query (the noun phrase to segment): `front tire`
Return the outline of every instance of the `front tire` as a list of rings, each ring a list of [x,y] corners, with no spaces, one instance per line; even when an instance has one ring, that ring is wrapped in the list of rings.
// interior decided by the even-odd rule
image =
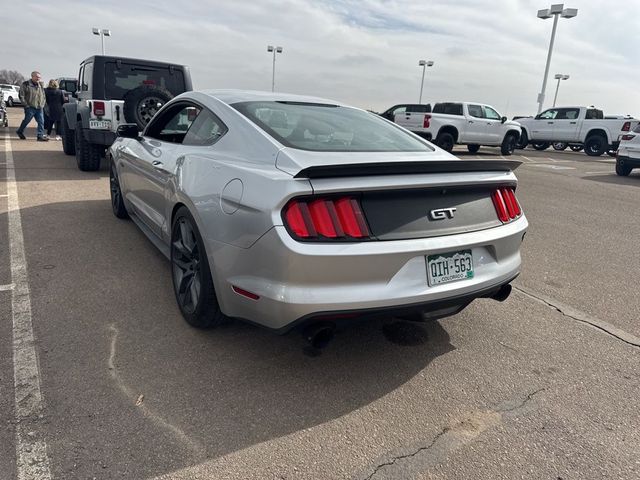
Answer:
[[[75,137],[73,133],[70,129],[69,124],[67,120],[66,115],[63,114],[62,123],[61,121],[62,127],[62,144],[64,153],[68,155],[76,155],[76,150]]]
[[[568,144],[564,142],[553,142],[552,145],[553,149],[558,151],[562,151],[568,148]]]
[[[522,129],[521,133],[518,139],[516,146],[517,149],[524,149],[527,147],[528,143],[528,136],[526,130]]]
[[[444,132],[438,135],[436,139],[436,145],[444,150],[448,152],[452,152],[455,142],[454,137],[450,133]]]
[[[467,144],[467,148],[470,153],[475,154],[479,151],[480,147],[480,145],[474,144],[469,144],[468,146]]]
[[[78,168],[82,171],[95,171],[99,169],[101,160],[102,148],[100,145],[92,144],[84,138],[81,121],[76,124],[75,135],[75,152]]]
[[[534,149],[539,151],[546,150],[550,145],[550,143],[548,142],[533,142],[532,145]]]
[[[607,151],[609,146],[605,137],[601,135],[592,135],[587,138],[584,145],[585,153],[589,156],[600,156]]]
[[[512,133],[508,133],[505,137],[502,143],[501,148],[501,155],[508,156],[512,155],[515,149],[517,140],[516,134]]]
[[[110,190],[112,210],[116,217],[122,219],[128,219],[129,216],[125,206],[115,165],[113,161],[110,161],[110,174],[109,178],[110,182]]]
[[[174,291],[179,308],[186,321],[191,325],[198,328],[211,328],[224,322],[226,318],[219,307],[203,242],[194,219],[186,207],[181,207],[176,213],[172,226],[170,253]]]
[[[570,145],[569,147],[572,151],[576,152],[580,152],[583,148],[583,146],[579,145]]]

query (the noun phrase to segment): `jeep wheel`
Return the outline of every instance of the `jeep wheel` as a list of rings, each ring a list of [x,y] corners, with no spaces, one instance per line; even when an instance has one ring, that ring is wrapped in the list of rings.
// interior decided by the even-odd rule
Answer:
[[[102,146],[90,143],[84,138],[82,126],[81,122],[77,122],[75,130],[75,152],[78,168],[82,171],[94,171],[99,170],[102,152]]]
[[[447,152],[451,152],[455,143],[453,136],[449,133],[445,132],[439,134],[436,139],[436,145]]]
[[[606,138],[602,135],[596,134],[597,135],[592,135],[587,138],[584,145],[585,153],[590,156],[600,156],[608,150],[608,146]]]
[[[479,150],[480,149],[480,145],[476,144],[471,144],[467,145],[467,147],[468,151],[472,154],[476,154]]]
[[[501,147],[501,154],[505,156],[509,156],[513,154],[517,141],[517,137],[515,133],[508,133],[504,138]]]
[[[149,122],[161,107],[170,100],[173,96],[167,89],[151,85],[142,85],[126,93],[124,97],[124,104],[123,109],[125,120],[129,123],[134,123],[138,125],[139,130],[143,130]]]
[[[62,126],[61,130],[62,144],[64,153],[68,155],[75,155],[76,151],[75,138],[73,131],[71,131],[67,120],[66,115],[63,114],[61,125]]]

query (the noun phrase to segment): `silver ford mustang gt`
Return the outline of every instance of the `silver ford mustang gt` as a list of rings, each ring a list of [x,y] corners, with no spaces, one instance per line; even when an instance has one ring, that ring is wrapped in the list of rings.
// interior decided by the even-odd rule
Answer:
[[[184,93],[163,106],[140,135],[133,125],[121,125],[118,138],[108,152],[112,209],[117,218],[130,218],[171,261],[174,290],[179,307],[187,322],[198,327],[212,327],[228,317],[241,318],[284,333],[296,325],[383,314],[435,318],[456,314],[477,297],[506,298],[521,266],[520,248],[528,223],[514,194],[517,182],[513,171],[520,162],[501,160],[460,160],[389,121],[368,112],[328,100],[303,96],[245,91],[213,90]]]

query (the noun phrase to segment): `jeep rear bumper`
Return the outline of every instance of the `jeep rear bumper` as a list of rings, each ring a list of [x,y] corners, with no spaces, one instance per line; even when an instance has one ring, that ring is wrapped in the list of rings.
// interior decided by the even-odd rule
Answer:
[[[83,128],[83,133],[85,140],[93,144],[98,144],[108,146],[112,145],[116,138],[116,134],[114,132],[106,130],[95,130]]]

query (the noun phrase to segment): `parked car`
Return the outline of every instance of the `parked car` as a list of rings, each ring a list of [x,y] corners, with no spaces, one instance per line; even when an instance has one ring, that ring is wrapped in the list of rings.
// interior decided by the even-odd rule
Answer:
[[[531,143],[535,149],[542,150],[548,148],[553,142],[562,142],[575,147],[583,146],[586,153],[591,156],[599,156],[608,151],[617,149],[621,136],[630,131],[638,124],[637,120],[625,118],[619,119],[605,119],[603,111],[590,107],[555,107],[544,111],[535,117],[518,119],[523,129],[518,146],[522,149]]]
[[[476,153],[481,145],[492,146],[500,146],[502,155],[512,155],[520,135],[520,127],[518,122],[510,121],[505,117],[500,115],[494,108],[488,105],[465,102],[444,102],[435,104],[431,113],[425,114],[409,112],[396,114],[394,122],[429,140],[434,140],[436,145],[445,150],[450,152],[456,144],[466,144],[469,152]]]
[[[408,112],[415,113],[426,113],[431,112],[431,104],[399,104],[393,106],[378,115],[391,121],[395,121],[395,117],[396,115]]]
[[[4,92],[5,96],[5,101],[7,106],[12,107],[16,105],[22,105],[19,96],[19,91],[20,87],[15,85],[7,84],[0,84],[0,89]]]
[[[118,126],[125,123],[135,123],[141,131],[162,105],[175,96],[192,89],[190,73],[187,66],[147,60],[97,55],[88,58],[81,63],[78,77],[77,102],[70,102],[63,105],[64,114],[62,120],[62,142],[64,152],[69,155],[75,154],[79,170],[90,171],[99,169],[101,160],[106,150],[115,140]]]
[[[228,317],[240,318],[282,332],[299,325],[313,325],[376,314],[425,315],[435,318],[456,314],[478,297],[506,298],[521,266],[520,247],[528,223],[514,194],[518,181],[512,172],[521,162],[502,160],[461,160],[374,114],[329,100],[305,96],[228,90],[185,93],[165,104],[140,135],[136,125],[120,125],[119,136],[109,150],[112,211],[119,218],[130,217],[170,261],[176,301],[186,321],[197,327],[211,327]]]
[[[634,168],[640,168],[640,125],[637,125],[632,132],[622,135],[621,140],[616,155],[616,165],[615,170],[618,176],[628,176]]]
[[[63,92],[65,100],[65,104],[73,100],[71,99],[77,98],[77,93],[78,79],[71,77],[61,77],[57,79],[59,87]]]
[[[7,128],[8,126],[8,120],[5,101],[4,100],[4,93],[1,89],[0,92],[0,126]]]

